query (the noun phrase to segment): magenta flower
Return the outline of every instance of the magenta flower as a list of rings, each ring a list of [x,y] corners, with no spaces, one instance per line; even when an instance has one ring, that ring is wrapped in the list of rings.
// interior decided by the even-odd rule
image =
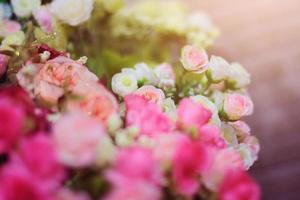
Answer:
[[[152,135],[158,133],[166,133],[170,131],[174,128],[172,121],[165,115],[157,105],[151,102],[149,102],[144,98],[138,95],[129,95],[125,97],[126,113],[126,126],[137,126],[142,134]]]
[[[200,188],[200,175],[208,169],[211,163],[211,159],[208,151],[205,145],[198,141],[194,141],[189,138],[187,138],[180,141],[175,152],[173,160],[173,168],[172,175],[174,183],[176,188],[179,193],[188,196],[193,196]]]
[[[220,187],[218,192],[219,198],[221,200],[259,200],[261,195],[260,189],[258,185],[255,182],[245,171],[241,170],[229,170],[226,175]]]
[[[55,150],[52,141],[49,137],[42,133],[38,133],[37,135],[25,139],[21,142],[19,150],[19,155],[29,171],[34,174],[36,178],[40,179],[41,182],[47,183],[47,188],[57,188],[64,177],[64,171],[63,167],[59,164],[57,159]]]
[[[2,75],[5,74],[6,71],[9,58],[9,57],[3,54],[0,54],[0,79]]]
[[[6,152],[10,150],[14,145],[16,145],[21,137],[23,130],[22,130],[24,123],[25,118],[25,114],[23,110],[20,106],[16,105],[11,101],[7,98],[0,96],[0,153]]]
[[[209,121],[212,115],[212,114],[208,109],[204,108],[201,104],[197,103],[190,99],[186,98],[182,100],[181,100],[179,104],[177,114],[178,112],[177,121],[177,125],[181,128],[185,128],[183,129],[190,128],[197,128],[198,130]]]
[[[163,178],[158,164],[155,160],[150,150],[137,147],[131,147],[133,148],[124,149],[120,150],[117,155],[113,166],[110,170],[106,172],[106,177],[111,183],[113,187],[112,191],[108,195],[105,199],[108,200],[116,200],[120,199],[129,200],[135,199],[144,200],[160,200],[160,188]]]

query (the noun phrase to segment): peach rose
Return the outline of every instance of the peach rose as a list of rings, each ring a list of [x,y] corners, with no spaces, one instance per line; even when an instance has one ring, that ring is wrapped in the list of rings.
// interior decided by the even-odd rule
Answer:
[[[181,61],[183,65],[183,66],[187,71],[191,71],[197,73],[201,73],[207,70],[208,68],[208,62],[209,64],[208,56],[205,50],[206,49],[202,49],[195,46],[189,45],[187,45],[183,47],[181,54]]]
[[[147,100],[151,102],[156,103],[158,105],[162,105],[163,100],[165,97],[165,96],[164,92],[160,89],[153,87],[155,86],[148,85],[144,85],[146,86],[143,86],[134,92],[134,94],[136,94],[142,96]]]
[[[34,84],[35,88],[34,90],[34,94],[41,99],[49,103],[53,104],[57,103],[57,100],[63,95],[65,90],[73,90],[79,85],[83,85],[91,83],[98,81],[97,76],[92,73],[82,64],[64,56],[59,56],[55,58],[46,62],[42,67],[38,73],[35,79]]]
[[[108,121],[108,119],[116,113],[118,109],[118,103],[114,95],[106,89],[103,85],[97,83],[93,83],[91,84],[81,85],[74,90],[76,94],[82,97],[82,99],[72,101],[68,102],[67,107],[69,109],[79,108],[80,109],[91,116],[95,117],[97,120],[106,125]]]

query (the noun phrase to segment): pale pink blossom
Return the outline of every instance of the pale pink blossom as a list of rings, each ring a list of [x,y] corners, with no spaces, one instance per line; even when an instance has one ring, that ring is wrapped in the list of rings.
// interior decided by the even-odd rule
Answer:
[[[237,120],[244,116],[247,116],[252,114],[253,110],[253,103],[251,99],[248,96],[240,94],[234,93],[227,93],[229,94],[225,94],[224,103],[223,109],[227,116],[230,120]]]
[[[230,170],[226,173],[225,177],[218,190],[218,199],[223,200],[257,200],[261,199],[261,194],[260,189],[256,182],[244,171],[242,170]]]
[[[249,146],[253,154],[257,155],[259,153],[260,149],[260,145],[258,139],[254,136],[249,136],[245,137],[242,141],[244,143]]]
[[[168,118],[166,114],[162,112],[161,108],[155,104],[146,100],[144,97],[137,95],[129,95],[125,97],[126,113],[126,126],[136,126],[139,128],[139,132],[143,134],[152,135],[159,133],[166,133],[170,131],[174,128],[173,122]]]
[[[183,47],[181,54],[181,61],[183,65],[183,66],[186,70],[191,71],[197,73],[201,73],[207,70],[209,61],[207,53],[206,53],[205,49],[202,49],[195,46],[189,45],[187,45]]]
[[[160,87],[167,86],[174,86],[175,84],[175,74],[172,65],[171,65],[167,63],[163,63],[155,67],[154,71],[159,80],[159,85]]]
[[[144,97],[147,101],[155,103],[160,106],[162,105],[163,100],[165,97],[165,95],[163,91],[162,90],[155,87],[151,85],[145,85],[136,90],[133,94],[136,94]]]
[[[54,22],[53,17],[50,12],[48,8],[48,7],[43,6],[33,11],[33,15],[35,19],[41,27],[43,31],[48,32],[46,33],[51,33],[53,30]]]
[[[249,132],[251,131],[250,128],[246,122],[239,120],[240,121],[230,122],[228,123],[232,126],[233,126],[236,132],[236,133],[240,140],[242,140],[247,137],[250,136],[251,133]]]
[[[37,75],[35,79],[35,95],[41,99],[49,103],[55,104],[60,97],[64,94],[64,90],[73,90],[80,85],[91,83],[98,81],[97,76],[89,71],[88,68],[83,65],[82,64],[71,59],[63,56],[59,56],[51,60],[48,60],[42,67]]]
[[[61,163],[73,167],[82,167],[87,166],[91,164],[96,160],[97,152],[100,143],[105,136],[106,138],[106,133],[104,129],[101,124],[96,120],[88,116],[84,113],[79,111],[73,111],[62,116],[53,126],[53,134],[54,144],[57,151],[58,157]]]
[[[185,129],[188,128],[195,128],[199,129],[204,125],[211,119],[212,113],[207,109],[203,106],[201,104],[197,103],[191,99],[186,98],[182,100],[181,100],[178,107],[177,114],[177,125]]]
[[[3,19],[0,23],[1,28],[0,29],[0,36],[5,37],[9,35],[17,32],[21,30],[21,24],[16,21],[5,19]]]
[[[175,184],[176,190],[180,193],[186,196],[193,196],[196,192],[200,190],[200,183],[199,179],[201,175],[208,169],[211,164],[211,157],[208,150],[204,144],[198,141],[194,141],[188,138],[181,140],[177,146],[173,159],[172,166],[172,178]]]

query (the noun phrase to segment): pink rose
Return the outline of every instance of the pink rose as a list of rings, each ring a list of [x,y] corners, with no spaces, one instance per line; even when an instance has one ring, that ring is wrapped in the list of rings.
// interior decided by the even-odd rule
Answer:
[[[105,199],[108,200],[116,200],[120,199],[129,200],[135,199],[144,200],[159,200],[161,195],[160,188],[162,181],[162,175],[158,164],[155,160],[150,150],[138,147],[131,147],[133,148],[123,149],[118,152],[117,156],[112,168],[106,172],[106,176],[112,185],[112,190]]]
[[[35,19],[41,27],[43,31],[45,31],[47,33],[51,33],[53,30],[53,18],[50,12],[47,7],[41,7],[33,11],[33,15]]]
[[[102,85],[98,83],[90,83],[92,84],[78,85],[80,86],[73,90],[75,90],[76,94],[80,96],[82,98],[81,99],[68,102],[67,106],[69,110],[75,109],[79,109],[98,120],[100,122],[104,125],[107,125],[107,123],[110,117],[118,111],[119,106],[115,96]]]
[[[185,98],[180,101],[177,112],[177,125],[182,128],[186,129],[187,128],[195,128],[198,130],[209,121],[212,115],[212,113],[207,109],[200,104],[195,102],[191,99]]]
[[[73,167],[82,167],[87,166],[91,164],[95,161],[98,148],[100,143],[106,136],[106,132],[98,121],[88,116],[84,113],[78,111],[74,111],[66,114],[53,125],[53,136],[55,148],[57,151],[58,157],[61,163]]]
[[[218,127],[208,124],[203,126],[202,126],[199,131],[198,134],[199,139],[205,143],[214,146],[212,147],[220,148],[224,148],[226,147],[226,143],[223,137],[222,137],[220,129]]]
[[[5,37],[9,35],[17,32],[21,30],[21,24],[16,21],[4,19],[3,20],[1,19],[2,21],[0,25],[1,27],[0,32],[0,36]]]
[[[46,62],[40,70],[35,79],[35,88],[34,92],[36,96],[45,101],[49,103],[55,104],[60,97],[64,94],[65,89],[71,91],[79,85],[82,85],[98,81],[97,76],[92,73],[84,66],[80,63],[63,56],[59,56],[55,58]]]
[[[172,170],[172,177],[174,181],[177,191],[182,194],[189,197],[194,195],[200,188],[200,183],[199,179],[200,175],[206,171],[209,167],[211,163],[211,157],[207,149],[204,144],[198,141],[194,141],[188,138],[181,140],[177,146],[173,159]]]
[[[237,120],[244,116],[247,116],[252,114],[253,112],[253,103],[249,97],[244,95],[233,93],[228,93],[230,94],[225,94],[224,103],[223,109],[227,116],[230,120]]]
[[[217,191],[218,188],[221,183],[224,179],[227,172],[232,169],[237,170],[242,169],[243,167],[243,161],[240,155],[240,154],[233,150],[227,149],[220,149],[222,150],[215,149],[211,149],[213,157],[213,161],[211,166],[208,170],[204,172],[202,178],[203,182],[207,188],[213,191]]]
[[[261,198],[261,194],[259,186],[255,183],[255,182],[245,171],[241,170],[229,170],[225,176],[225,177],[219,188],[218,193],[218,199],[223,200],[258,200]]]
[[[187,45],[183,47],[181,54],[181,62],[186,70],[191,71],[197,73],[201,73],[208,69],[208,65],[209,61],[208,56],[205,50],[206,49],[201,49],[191,45]]]
[[[136,90],[133,94],[136,94],[144,97],[147,101],[155,103],[160,106],[162,105],[163,100],[165,97],[165,96],[164,92],[160,89],[153,87],[155,86],[149,85],[145,85]]]
[[[125,100],[126,110],[126,126],[137,126],[139,129],[140,133],[149,135],[153,135],[159,133],[166,133],[170,131],[174,128],[172,121],[168,118],[166,114],[163,113],[159,107],[155,104],[151,102],[148,102],[145,98],[138,95],[128,95],[123,99]]]
[[[2,75],[4,75],[7,69],[7,65],[8,63],[9,57],[3,54],[0,54],[0,77],[1,79]]]

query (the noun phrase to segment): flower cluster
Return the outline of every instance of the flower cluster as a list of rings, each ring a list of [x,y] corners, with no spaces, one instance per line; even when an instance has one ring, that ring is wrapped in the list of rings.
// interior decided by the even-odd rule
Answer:
[[[256,138],[250,134],[250,129],[246,123],[241,121],[242,117],[252,113],[253,103],[240,86],[248,83],[249,75],[239,64],[240,73],[236,68],[237,64],[229,64],[221,58],[212,56],[210,62],[205,51],[194,46],[184,46],[181,59],[184,76],[192,75],[206,77],[207,81],[198,83],[206,85],[204,91],[193,95],[180,96],[188,82],[178,88],[175,67],[167,63],[151,67],[144,63],[137,64],[132,68],[125,68],[111,78],[111,93],[85,65],[86,57],[75,60],[71,59],[67,53],[57,51],[41,44],[16,74],[17,86],[2,88],[0,94],[0,135],[0,153],[1,157],[0,172],[0,198],[5,199],[86,199],[92,198],[110,200],[121,199],[152,199],[206,197],[216,196],[220,199],[260,199],[260,189],[245,171],[256,161],[259,145]],[[3,54],[2,64],[4,73],[11,58]],[[226,75],[221,77],[219,70],[224,71]],[[105,185],[109,185],[111,189],[105,189]]]
[[[148,1],[123,7],[122,0],[54,0],[50,1],[32,0],[10,0],[0,4],[0,200],[87,200],[91,199],[116,200],[203,199],[218,199],[222,200],[243,199],[256,200],[260,199],[260,188],[246,172],[256,160],[260,148],[257,138],[251,134],[250,128],[243,119],[253,113],[253,103],[247,92],[247,87],[250,83],[250,75],[240,63],[228,63],[224,58],[207,55],[205,48],[213,42],[217,31],[205,14],[186,14],[179,4],[172,2]],[[145,37],[151,38],[150,42],[144,42]],[[158,6],[165,12],[158,12]]]

